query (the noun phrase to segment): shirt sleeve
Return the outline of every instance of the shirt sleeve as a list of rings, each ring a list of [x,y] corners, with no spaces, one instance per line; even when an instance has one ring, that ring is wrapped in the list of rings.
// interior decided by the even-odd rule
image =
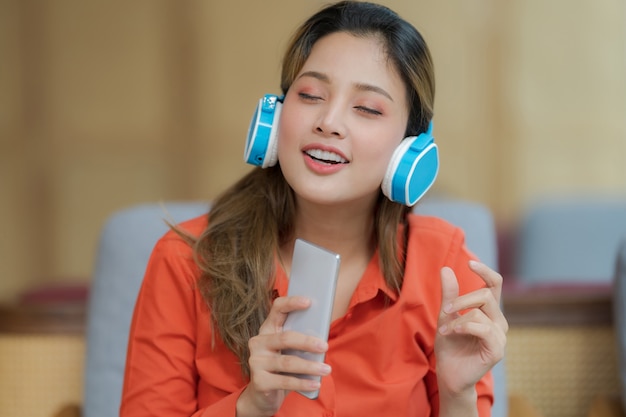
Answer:
[[[204,304],[196,287],[196,283],[199,272],[193,261],[191,248],[171,231],[158,242],[152,253],[137,300],[131,325],[120,413],[121,417],[133,417],[163,415],[172,416],[235,417],[236,403],[241,391],[231,393],[204,409],[199,409],[197,395],[199,377],[195,362],[198,325],[198,311]],[[208,323],[201,323],[209,333]]]

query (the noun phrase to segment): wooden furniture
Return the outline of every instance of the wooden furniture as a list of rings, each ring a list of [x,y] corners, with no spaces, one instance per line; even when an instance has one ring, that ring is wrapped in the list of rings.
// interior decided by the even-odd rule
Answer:
[[[83,366],[85,347],[83,332],[85,320],[85,299],[69,302],[50,301],[36,303],[24,300],[8,305],[0,305],[0,416],[50,416],[64,408],[63,417],[75,417],[77,413],[71,414],[72,408],[65,408],[66,404],[82,404],[83,380]]]
[[[611,289],[610,285],[586,286],[579,285],[535,286],[528,287],[508,284],[503,295],[504,310],[510,325],[506,355],[507,379],[510,396],[522,395],[546,417],[585,417],[598,397],[618,395],[619,383],[617,368],[616,346],[612,318]]]
[[[70,305],[56,304],[50,305],[0,305],[0,334],[27,334],[50,335],[60,334],[73,335],[82,335],[84,331],[85,319],[85,309],[84,305],[74,304]]]

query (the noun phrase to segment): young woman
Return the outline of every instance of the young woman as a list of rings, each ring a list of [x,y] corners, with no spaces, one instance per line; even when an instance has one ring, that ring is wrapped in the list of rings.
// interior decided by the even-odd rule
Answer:
[[[296,32],[284,56],[281,84],[283,96],[277,128],[275,165],[252,170],[215,201],[209,215],[182,223],[160,240],[154,250],[136,306],[130,335],[121,416],[406,416],[489,416],[492,399],[491,367],[503,357],[508,325],[499,307],[502,279],[497,273],[474,259],[464,246],[462,231],[439,219],[411,214],[408,206],[391,200],[381,191],[392,158],[403,138],[426,132],[433,116],[434,86],[432,61],[426,44],[415,28],[385,7],[365,2],[343,2],[328,6],[311,17]],[[299,237],[342,255],[328,342],[282,328],[288,313],[310,307],[308,298],[286,296],[294,243]],[[327,354],[323,364],[280,353],[288,348]],[[313,401],[293,391],[319,389],[319,397]],[[322,375],[321,383],[289,374]]]

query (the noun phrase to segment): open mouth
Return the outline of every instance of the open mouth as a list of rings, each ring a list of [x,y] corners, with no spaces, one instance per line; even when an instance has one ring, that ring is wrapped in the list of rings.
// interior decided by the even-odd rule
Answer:
[[[329,164],[345,164],[349,162],[346,159],[335,153],[318,149],[311,149],[304,152],[313,159],[319,162]]]

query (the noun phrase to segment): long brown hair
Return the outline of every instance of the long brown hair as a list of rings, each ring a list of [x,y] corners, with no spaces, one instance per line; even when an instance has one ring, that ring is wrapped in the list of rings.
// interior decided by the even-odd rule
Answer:
[[[275,272],[275,258],[278,248],[292,237],[296,210],[294,193],[283,177],[280,165],[265,169],[255,168],[223,193],[212,205],[209,226],[194,242],[196,258],[202,272],[198,283],[202,294],[210,309],[213,326],[223,341],[239,358],[244,375],[249,375],[249,339],[257,334],[270,309]],[[373,36],[383,41],[386,55],[405,82],[410,112],[406,135],[415,135],[425,131],[433,114],[434,92],[434,72],[431,57],[425,41],[415,28],[386,7],[370,3],[346,1],[328,6],[309,18],[295,33],[287,49],[283,60],[281,88],[285,95],[307,58],[314,44],[323,37],[332,33],[345,32],[358,36]],[[379,249],[382,271],[389,286],[399,291],[402,284],[406,235],[398,236],[398,230],[406,230],[406,218],[409,208],[389,200],[380,192],[374,214],[374,237]]]

